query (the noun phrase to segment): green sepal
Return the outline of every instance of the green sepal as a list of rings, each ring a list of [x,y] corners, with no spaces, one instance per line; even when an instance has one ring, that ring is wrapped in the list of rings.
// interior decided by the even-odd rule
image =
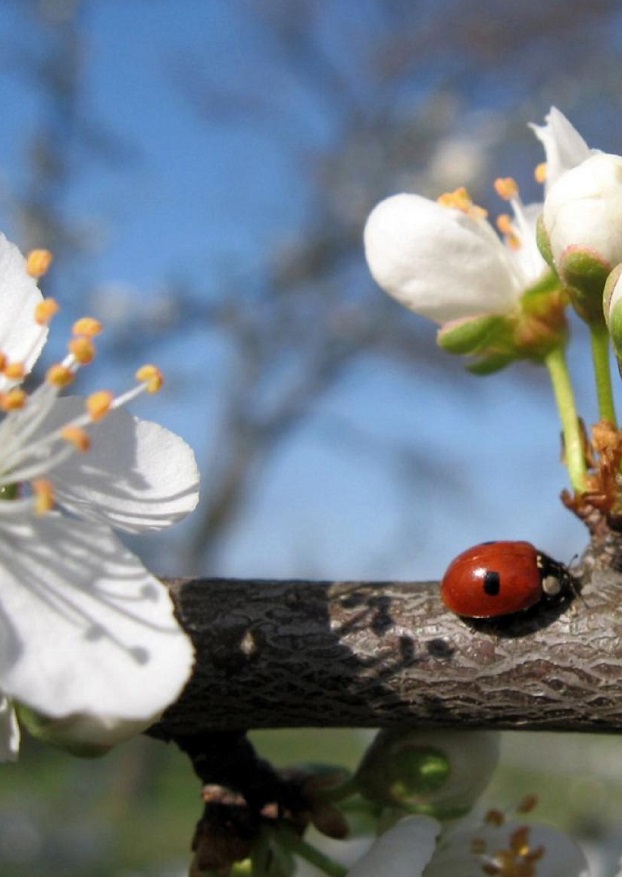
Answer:
[[[521,357],[506,353],[495,352],[484,356],[471,363],[466,366],[467,370],[471,373],[478,376],[485,376],[499,371],[506,367]]]
[[[542,214],[538,218],[536,226],[536,240],[539,251],[546,263],[554,270],[556,268],[553,256],[549,235],[545,227]]]
[[[443,325],[437,335],[437,343],[444,351],[457,355],[467,355],[472,354],[495,341],[498,334],[504,330],[506,321],[505,317],[498,315],[487,315],[480,317],[472,317],[451,321]]]
[[[616,297],[616,301],[612,303],[613,294],[622,274],[622,264],[619,264],[611,273],[607,279],[605,286],[603,297],[603,308],[605,319],[613,347],[618,361],[622,358],[622,301],[619,293]]]
[[[548,296],[559,291],[561,286],[559,276],[553,271],[547,271],[537,282],[525,290],[521,296],[521,307],[529,314],[534,307],[540,307],[543,296]]]
[[[612,266],[598,255],[595,251],[577,246],[570,246],[564,253],[560,261],[559,270],[560,275],[568,290],[569,296],[576,311],[583,320],[589,323],[602,321],[604,317],[603,312],[603,291]]]
[[[71,729],[74,720],[70,717],[66,719],[54,719],[37,712],[22,704],[14,702],[15,709],[20,723],[35,738],[46,744],[61,749],[74,756],[85,758],[93,758],[100,757],[108,753],[113,746],[84,742],[72,736]]]

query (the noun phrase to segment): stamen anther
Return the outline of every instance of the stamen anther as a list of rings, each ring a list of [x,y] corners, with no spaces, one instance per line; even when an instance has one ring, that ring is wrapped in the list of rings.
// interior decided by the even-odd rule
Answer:
[[[49,269],[53,259],[53,255],[48,249],[34,249],[28,253],[26,261],[26,269],[28,274],[32,277],[37,279],[45,275]]]
[[[495,192],[504,200],[509,201],[519,196],[519,187],[515,180],[511,177],[504,178],[498,178],[494,183]]]
[[[48,479],[34,479],[32,483],[33,494],[35,499],[35,514],[42,515],[48,512],[54,508],[55,501],[53,485]]]
[[[76,361],[81,365],[89,364],[95,358],[95,347],[90,337],[82,336],[78,336],[71,339],[68,344],[68,349]]]
[[[149,393],[153,393],[157,392],[162,388],[164,381],[163,374],[157,366],[151,364],[147,364],[139,368],[135,374],[136,380],[146,385],[146,388]]]
[[[547,162],[542,162],[536,166],[534,172],[534,176],[537,182],[541,184],[545,184],[547,177]]]
[[[102,390],[91,394],[86,400],[86,408],[90,417],[93,421],[97,421],[106,416],[110,410],[115,397],[111,392]]]
[[[91,438],[85,430],[79,427],[69,425],[61,430],[61,437],[74,446],[81,453],[87,452],[91,446]]]
[[[91,338],[101,333],[103,327],[99,321],[91,317],[83,317],[75,322],[72,328],[72,334],[78,336],[85,336]]]
[[[0,410],[6,412],[19,410],[25,407],[27,399],[27,393],[19,387],[16,387],[11,389],[0,397]]]
[[[18,362],[4,364],[3,372],[7,379],[12,380],[21,380],[24,378],[26,371],[24,363]]]
[[[55,314],[59,311],[60,307],[54,298],[49,297],[38,303],[35,309],[35,322],[43,326],[48,325]]]
[[[46,382],[55,387],[61,389],[71,384],[75,378],[75,373],[69,368],[61,363],[58,363],[51,366],[46,373]]]

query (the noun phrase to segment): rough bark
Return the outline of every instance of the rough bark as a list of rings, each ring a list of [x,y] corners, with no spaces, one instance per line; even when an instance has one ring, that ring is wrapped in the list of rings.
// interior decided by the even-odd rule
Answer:
[[[541,605],[505,622],[466,622],[449,613],[440,601],[438,583],[179,580],[169,582],[181,622],[195,643],[197,655],[195,672],[184,693],[153,730],[156,735],[175,736],[211,731],[259,728],[416,725],[473,728],[603,731],[622,731],[622,576],[597,558],[588,556],[584,563],[584,585],[576,598],[554,606]]]

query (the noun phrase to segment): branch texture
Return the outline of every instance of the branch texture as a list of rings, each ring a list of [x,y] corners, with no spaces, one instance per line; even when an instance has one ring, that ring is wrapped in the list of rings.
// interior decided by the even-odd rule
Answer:
[[[159,736],[179,736],[213,730],[323,726],[375,727],[397,725],[618,732],[622,727],[622,615],[617,611],[622,590],[622,577],[612,570],[593,570],[590,583],[575,600],[551,608],[541,605],[508,622],[466,622],[450,614],[440,602],[437,583],[387,583],[225,580],[178,580],[169,582],[182,624],[194,641],[197,657],[195,672],[180,700],[170,708],[153,732]]]

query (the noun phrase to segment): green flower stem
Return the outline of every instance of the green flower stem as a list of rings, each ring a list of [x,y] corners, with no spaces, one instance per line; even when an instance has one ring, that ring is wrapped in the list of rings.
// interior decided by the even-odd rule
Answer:
[[[318,799],[324,802],[329,802],[333,803],[340,802],[357,794],[359,790],[358,777],[354,774],[339,785],[319,790],[317,793]]]
[[[544,361],[549,373],[562,427],[565,455],[565,460],[572,486],[578,492],[585,492],[587,473],[582,434],[576,410],[574,395],[566,360],[564,347],[560,346],[554,349],[546,356]]]
[[[338,863],[333,859],[320,852],[317,848],[300,838],[294,836],[289,832],[286,841],[280,833],[279,837],[291,851],[331,877],[343,877],[347,874],[348,868]]]
[[[612,387],[610,364],[610,345],[609,334],[605,322],[590,323],[590,331],[593,361],[600,418],[609,422],[615,426],[617,422]]]

